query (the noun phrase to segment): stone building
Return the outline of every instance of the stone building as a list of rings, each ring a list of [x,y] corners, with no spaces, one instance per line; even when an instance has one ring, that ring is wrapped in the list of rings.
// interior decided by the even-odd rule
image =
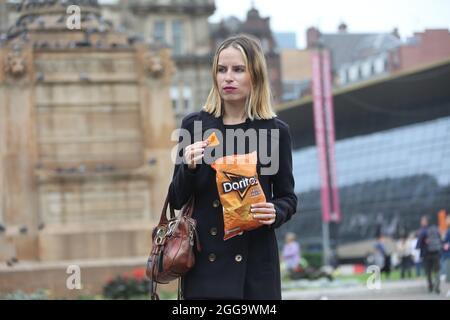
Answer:
[[[208,18],[215,12],[215,5],[214,0],[172,0],[168,1],[154,0],[119,0],[117,4],[101,6],[106,18],[111,20],[115,25],[131,34],[137,34],[145,40],[170,49],[177,68],[173,78],[170,90],[172,105],[179,125],[183,116],[194,111],[198,111],[204,104],[211,88],[211,59],[210,36]]]
[[[0,261],[38,261],[42,262],[146,256],[151,244],[150,230],[159,216],[173,168],[170,153],[174,143],[169,140],[175,124],[170,101],[170,86],[174,66],[167,49],[153,50],[115,30],[102,19],[100,8],[96,0],[74,0],[81,9],[80,30],[67,13],[63,1],[39,1],[23,0],[19,8],[19,17],[7,34],[7,39],[0,44]],[[1,287],[9,283],[0,279]]]

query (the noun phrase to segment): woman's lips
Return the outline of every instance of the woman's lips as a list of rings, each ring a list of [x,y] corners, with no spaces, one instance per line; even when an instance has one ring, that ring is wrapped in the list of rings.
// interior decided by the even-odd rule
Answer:
[[[223,90],[227,93],[231,93],[235,91],[236,90],[238,89],[234,87],[224,87],[224,88]]]

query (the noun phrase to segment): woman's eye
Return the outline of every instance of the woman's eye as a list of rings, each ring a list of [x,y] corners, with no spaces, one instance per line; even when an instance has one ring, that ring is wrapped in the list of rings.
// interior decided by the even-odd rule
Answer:
[[[236,67],[235,72],[245,72],[245,69],[241,67],[237,68]]]
[[[218,72],[221,73],[227,72],[226,71],[226,69],[224,68],[218,68]]]

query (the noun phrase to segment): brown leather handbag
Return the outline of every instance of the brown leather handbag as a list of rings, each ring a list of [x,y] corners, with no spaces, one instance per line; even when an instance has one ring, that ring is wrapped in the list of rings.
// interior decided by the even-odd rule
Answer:
[[[146,274],[150,281],[150,294],[152,300],[160,300],[156,290],[157,284],[166,284],[174,280],[179,279],[178,298],[181,299],[181,277],[189,271],[195,265],[195,257],[194,246],[199,251],[201,250],[196,227],[196,220],[192,218],[194,203],[193,195],[182,208],[180,213],[177,217],[169,202],[169,195],[167,195],[158,225],[153,231],[152,236],[153,242],[152,247],[147,264]],[[167,220],[167,208],[170,207],[170,216]]]

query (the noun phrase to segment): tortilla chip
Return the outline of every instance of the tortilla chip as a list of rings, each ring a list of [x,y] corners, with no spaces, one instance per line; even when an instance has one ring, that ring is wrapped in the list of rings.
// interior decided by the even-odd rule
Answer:
[[[217,137],[215,132],[213,132],[206,140],[209,142],[208,147],[214,147],[219,145],[220,143],[218,138]]]

